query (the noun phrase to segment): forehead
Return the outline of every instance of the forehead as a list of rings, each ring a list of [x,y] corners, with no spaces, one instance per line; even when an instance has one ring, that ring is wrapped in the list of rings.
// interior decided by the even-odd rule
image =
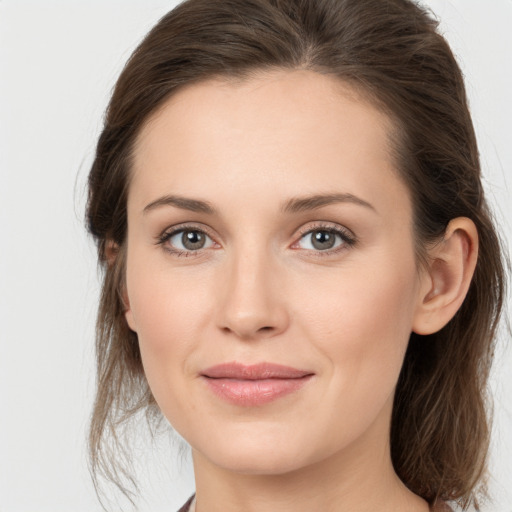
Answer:
[[[135,144],[130,195],[147,202],[164,192],[201,195],[208,192],[208,185],[222,188],[222,192],[245,190],[246,197],[259,192],[267,197],[280,194],[294,195],[340,187],[347,192],[360,195],[374,194],[379,187],[391,188],[403,195],[405,190],[398,177],[389,140],[394,132],[391,120],[350,86],[336,78],[309,71],[299,70],[262,73],[245,80],[213,79],[184,87],[171,97],[144,125]]]
[[[272,136],[293,124],[295,135],[301,128],[305,131],[316,128],[306,134],[313,140],[317,134],[325,139],[328,126],[339,130],[342,126],[341,119],[350,116],[353,128],[363,125],[367,138],[385,135],[393,131],[393,124],[389,118],[369,102],[368,97],[347,83],[331,75],[326,75],[307,70],[276,70],[255,72],[249,77],[244,79],[225,77],[213,78],[179,88],[143,125],[135,144],[135,154],[144,155],[144,150],[158,141],[158,135],[166,131],[171,135],[172,129],[185,135],[185,130],[208,131],[213,125],[227,133],[240,129],[260,130]],[[319,128],[325,126],[325,131]]]

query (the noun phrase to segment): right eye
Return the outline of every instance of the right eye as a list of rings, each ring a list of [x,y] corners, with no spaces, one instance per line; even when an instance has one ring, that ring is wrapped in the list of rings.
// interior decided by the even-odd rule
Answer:
[[[187,253],[194,252],[209,248],[214,245],[214,241],[203,231],[196,229],[179,229],[179,230],[168,232],[161,238],[160,242],[168,247],[172,252],[183,253]]]

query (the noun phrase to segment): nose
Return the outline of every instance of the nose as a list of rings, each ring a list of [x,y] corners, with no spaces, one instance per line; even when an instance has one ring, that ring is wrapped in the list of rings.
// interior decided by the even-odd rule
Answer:
[[[285,295],[280,277],[281,272],[266,252],[254,253],[234,255],[221,279],[218,306],[218,327],[225,332],[233,334],[241,339],[250,340],[273,337],[285,331],[289,323],[289,319]]]

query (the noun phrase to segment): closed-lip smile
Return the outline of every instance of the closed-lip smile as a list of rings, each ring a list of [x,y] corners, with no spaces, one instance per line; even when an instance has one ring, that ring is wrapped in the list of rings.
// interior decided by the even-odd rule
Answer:
[[[213,366],[202,371],[200,375],[210,390],[220,397],[235,405],[248,407],[262,405],[299,390],[307,383],[314,374],[314,372],[277,364],[266,362],[256,364],[246,365],[236,362],[230,362]]]

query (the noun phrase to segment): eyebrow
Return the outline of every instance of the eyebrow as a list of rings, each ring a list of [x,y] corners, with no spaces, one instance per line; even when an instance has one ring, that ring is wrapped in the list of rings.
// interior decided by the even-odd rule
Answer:
[[[377,213],[376,209],[368,202],[350,193],[331,193],[329,194],[319,194],[303,197],[293,198],[286,202],[282,209],[283,213],[298,213],[321,208],[332,204],[343,203],[350,203],[365,207]]]
[[[331,193],[329,194],[318,194],[302,197],[292,198],[285,203],[281,209],[283,213],[299,213],[321,208],[332,204],[343,203],[350,203],[362,206],[376,212],[375,208],[368,202],[350,193]],[[217,213],[214,207],[209,202],[201,200],[188,198],[182,196],[172,195],[165,195],[153,201],[146,206],[142,212],[145,214],[150,211],[163,206],[172,206],[189,211],[211,215],[215,215]]]
[[[182,209],[194,212],[212,215],[216,213],[216,211],[210,203],[200,200],[187,198],[182,196],[171,195],[167,195],[157,199],[146,206],[143,211],[144,214],[161,206],[173,206]]]

